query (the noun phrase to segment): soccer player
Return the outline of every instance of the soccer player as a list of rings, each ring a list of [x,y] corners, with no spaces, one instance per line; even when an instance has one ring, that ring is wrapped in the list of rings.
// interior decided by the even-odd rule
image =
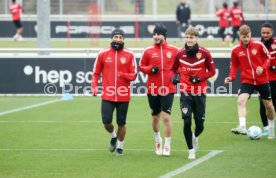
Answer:
[[[244,24],[244,18],[242,10],[239,8],[238,7],[238,1],[234,1],[233,3],[233,7],[230,11],[230,16],[232,20],[231,19],[232,31],[233,35],[232,36],[232,43],[230,43],[231,48],[233,46],[236,39],[238,39],[239,42],[239,37],[238,32],[241,25]]]
[[[190,25],[191,23],[191,10],[189,4],[188,5],[187,0],[180,0],[180,2],[177,6],[176,13],[176,23],[178,26],[178,34],[179,38],[182,38],[185,31]]]
[[[174,95],[176,91],[176,86],[172,84],[172,81],[170,75],[170,70],[172,66],[173,60],[178,50],[176,47],[169,45],[166,41],[167,34],[167,30],[166,26],[158,22],[154,28],[153,37],[154,44],[144,50],[140,61],[139,68],[143,73],[148,75],[147,88],[147,92],[148,102],[151,109],[152,121],[152,127],[154,132],[155,138],[155,151],[157,155],[171,156],[170,155],[171,146],[170,148],[171,141],[172,129],[171,112]],[[162,149],[162,138],[160,132],[160,121],[161,117],[163,119],[165,140],[164,149]]]
[[[268,23],[264,23],[261,28],[261,41],[265,46],[268,50],[270,54],[270,58],[271,57],[269,70],[267,70],[268,74],[269,82],[271,91],[272,101],[275,110],[276,106],[276,39],[272,37],[273,33],[273,28],[272,24]],[[267,119],[265,107],[260,97],[260,114],[262,121],[264,129],[263,130],[263,136],[268,136],[268,121]]]
[[[180,89],[181,93],[180,102],[180,107],[182,115],[182,118],[184,122],[183,132],[189,151],[188,159],[195,159],[196,157],[195,153],[198,148],[198,140],[199,136],[203,131],[204,127],[206,104],[207,79],[211,77],[215,74],[215,66],[212,58],[208,50],[198,45],[198,39],[199,33],[197,29],[193,27],[189,27],[185,33],[185,47],[178,51],[178,52],[172,67],[172,72],[175,73],[180,67]],[[192,123],[192,113],[195,121],[195,129],[194,134],[191,129]]]
[[[20,15],[21,11],[24,12],[24,8],[21,4],[17,3],[16,4],[16,0],[12,0],[12,4],[11,4],[9,9],[11,14],[12,14],[12,16],[13,22],[17,30],[16,29],[16,33],[13,38],[16,41],[21,41],[22,39],[21,32],[22,34],[23,29],[22,22],[21,24],[21,19]]]
[[[126,125],[125,127],[130,97],[130,82],[136,79],[137,75],[137,68],[134,53],[128,49],[124,48],[124,44],[125,34],[123,30],[119,29],[114,29],[111,35],[112,41],[110,47],[100,51],[96,59],[93,70],[92,83],[91,82],[92,91],[92,95],[96,96],[98,92],[98,81],[101,73],[102,75],[102,98],[101,109],[102,121],[106,130],[111,134],[111,139],[109,148],[110,152],[114,152],[116,150],[116,155],[119,156],[123,155],[123,148],[124,140],[126,132]],[[113,117],[112,119],[113,113],[116,107],[116,119],[118,127],[117,134],[112,123]],[[116,149],[116,143],[118,139],[118,144]]]
[[[250,27],[246,25],[242,25],[239,30],[241,42],[232,49],[231,55],[231,59],[230,72],[229,76],[225,78],[225,83],[231,83],[235,78],[237,73],[238,67],[240,67],[241,73],[241,86],[238,95],[238,108],[239,126],[231,130],[233,133],[238,134],[247,135],[246,122],[246,105],[249,98],[252,93],[256,90],[258,91],[265,107],[266,115],[268,119],[269,130],[268,139],[275,139],[274,128],[274,109],[271,98],[271,94],[269,84],[267,73],[267,69],[269,68],[269,53],[263,43],[251,39],[251,31]]]
[[[228,26],[229,24],[228,19],[230,15],[228,8],[228,4],[224,2],[223,5],[222,9],[221,9],[216,12],[216,16],[220,17],[219,18],[219,28],[220,26],[218,33],[218,34],[222,39],[222,44],[225,44],[225,33],[224,35],[225,30]]]

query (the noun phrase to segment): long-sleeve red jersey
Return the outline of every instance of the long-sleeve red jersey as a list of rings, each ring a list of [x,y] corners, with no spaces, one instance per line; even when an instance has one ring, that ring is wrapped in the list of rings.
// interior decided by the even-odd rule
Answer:
[[[216,12],[216,16],[220,17],[219,18],[219,26],[225,28],[227,28],[229,25],[229,21],[228,21],[230,14],[229,10],[227,8],[224,8],[220,9],[220,10]]]
[[[22,6],[18,3],[15,3],[11,4],[9,9],[11,14],[12,14],[12,18],[15,22],[15,20],[20,20],[20,15],[21,11],[24,12],[24,10],[23,6]]]
[[[276,38],[272,38],[272,43],[268,49],[270,56],[270,65],[276,66]],[[268,70],[268,73],[269,81],[276,81],[276,71],[274,71]]]
[[[263,84],[268,83],[268,78],[267,71],[269,64],[269,53],[265,46],[259,41],[255,41],[251,39],[249,43],[247,48],[244,47],[241,42],[236,46],[233,49],[231,55],[230,75],[228,76],[230,77],[234,80],[236,77],[237,72],[239,67],[240,67],[241,71],[241,83],[246,83],[254,85],[259,85]],[[264,71],[262,72],[264,73],[257,75],[256,70],[258,66],[262,67]]]
[[[231,25],[234,27],[240,27],[242,24],[244,20],[244,18],[242,10],[239,8],[234,8],[236,7],[232,8],[230,12],[230,16],[232,20],[231,21]]]
[[[178,48],[174,46],[168,45],[166,41],[165,43],[158,45],[155,44],[145,49],[143,53],[139,64],[139,68],[143,73],[148,75],[147,88],[147,93],[150,94],[155,94],[164,95],[170,93],[175,93],[176,91],[176,86],[172,84],[172,81],[170,73],[173,62],[174,59],[178,50]],[[159,70],[156,74],[152,74],[151,71],[152,67],[157,67],[160,69]]]
[[[130,99],[130,82],[136,79],[137,75],[137,67],[134,54],[133,52],[125,48],[119,51],[115,50],[111,47],[101,50],[98,55],[94,64],[91,86],[93,90],[97,89],[98,85],[98,81],[101,73],[102,75],[102,99],[111,101],[116,102],[128,102]]]
[[[207,91],[207,79],[215,75],[215,65],[210,53],[207,49],[204,48],[199,46],[198,52],[197,52],[196,56],[192,57],[187,57],[186,49],[184,48],[178,51],[176,58],[172,67],[172,73],[176,73],[180,66],[181,73],[180,71],[180,91],[183,92],[191,94],[199,94],[206,93]],[[200,78],[200,82],[195,84],[193,84],[190,80],[190,76],[196,76]]]

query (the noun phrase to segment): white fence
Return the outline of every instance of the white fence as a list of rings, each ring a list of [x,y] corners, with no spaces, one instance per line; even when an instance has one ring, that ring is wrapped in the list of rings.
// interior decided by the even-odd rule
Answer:
[[[83,57],[95,57],[97,54],[102,48],[0,48],[0,57],[8,57],[6,58],[13,57],[22,57],[31,56],[29,57],[45,56],[46,52],[47,56],[62,57],[68,56],[68,58]],[[230,57],[231,48],[207,48],[211,53],[213,57],[220,58],[226,58]],[[144,48],[128,48],[131,50],[135,53],[136,57],[140,57],[142,52],[143,52]],[[41,53],[44,53],[44,55],[41,55]]]

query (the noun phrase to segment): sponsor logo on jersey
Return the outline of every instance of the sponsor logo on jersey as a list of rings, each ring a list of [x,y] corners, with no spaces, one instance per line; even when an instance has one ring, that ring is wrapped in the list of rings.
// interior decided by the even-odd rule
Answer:
[[[276,44],[272,44],[271,47],[274,51],[276,48]]]
[[[152,58],[158,58],[158,54],[154,53],[153,53],[151,57]]]
[[[202,70],[202,67],[197,68],[183,67],[182,66],[182,71],[185,71],[183,72],[188,71],[198,71]]]
[[[252,54],[255,55],[257,54],[257,50],[256,49],[252,49]]]
[[[245,53],[243,52],[239,52],[239,56],[245,56]]]
[[[106,58],[105,62],[108,63],[112,62],[112,61],[111,57],[107,57],[109,58]]]

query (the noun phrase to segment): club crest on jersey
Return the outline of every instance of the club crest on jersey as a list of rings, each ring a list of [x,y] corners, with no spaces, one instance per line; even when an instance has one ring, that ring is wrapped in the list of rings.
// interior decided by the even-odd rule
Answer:
[[[185,107],[183,108],[182,109],[183,114],[187,114],[188,112],[188,108]]]
[[[253,49],[252,52],[253,55],[256,55],[257,54],[257,50],[255,49]]]
[[[171,52],[167,52],[166,54],[167,58],[171,59],[170,58],[172,57],[172,53]]]
[[[271,47],[274,51],[276,48],[276,44],[272,44],[274,45],[271,45]]]
[[[124,57],[122,58],[120,58],[121,63],[124,64],[125,64],[126,60],[126,58]]]
[[[202,53],[197,53],[196,55],[197,59],[200,59],[202,57]]]

